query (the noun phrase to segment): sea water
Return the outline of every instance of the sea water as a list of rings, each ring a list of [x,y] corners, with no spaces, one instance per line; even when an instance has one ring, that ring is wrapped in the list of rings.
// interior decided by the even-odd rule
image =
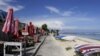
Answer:
[[[95,34],[97,33],[93,34],[95,33],[87,33],[89,34],[85,33],[80,33],[82,34],[78,33],[60,33],[61,36],[65,36],[69,35],[78,36],[82,37],[87,38],[98,40],[100,40],[100,34]]]

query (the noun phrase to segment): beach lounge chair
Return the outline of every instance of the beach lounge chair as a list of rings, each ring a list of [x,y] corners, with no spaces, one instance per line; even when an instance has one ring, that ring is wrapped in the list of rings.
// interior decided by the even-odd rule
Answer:
[[[56,36],[57,39],[61,39],[66,36]]]
[[[95,56],[99,55],[100,56],[100,44],[86,44],[82,45],[75,47],[75,51],[77,55],[82,56]]]

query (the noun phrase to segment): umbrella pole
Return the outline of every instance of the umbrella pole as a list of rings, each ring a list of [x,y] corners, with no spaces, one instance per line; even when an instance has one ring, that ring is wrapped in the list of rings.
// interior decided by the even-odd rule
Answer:
[[[11,33],[9,31],[7,34],[8,39],[7,37],[7,41],[9,42],[11,41]]]
[[[24,35],[24,42],[25,40],[24,49],[24,55],[26,55],[26,35]]]
[[[7,37],[6,41],[9,42],[11,41],[11,37],[12,37],[10,32],[7,33]],[[11,49],[8,45],[7,50],[8,53]]]

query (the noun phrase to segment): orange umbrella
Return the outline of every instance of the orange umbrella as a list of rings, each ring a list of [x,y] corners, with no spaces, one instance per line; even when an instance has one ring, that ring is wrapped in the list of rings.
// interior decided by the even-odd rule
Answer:
[[[15,26],[11,23],[13,23],[13,9],[11,7],[8,11],[7,15],[6,20],[2,29],[2,31],[6,33],[10,32],[12,27],[10,26]]]

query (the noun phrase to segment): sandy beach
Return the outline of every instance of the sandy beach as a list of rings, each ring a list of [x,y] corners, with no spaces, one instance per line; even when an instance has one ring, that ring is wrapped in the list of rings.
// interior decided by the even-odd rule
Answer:
[[[75,48],[75,45],[87,44],[91,44],[89,43],[94,44],[100,44],[100,41],[87,38],[81,37],[77,37],[76,35],[75,41],[64,41],[60,40],[56,39],[58,40],[55,39],[55,41],[56,41],[60,44],[59,45],[66,49],[67,48],[71,47],[70,48],[69,50],[66,50],[67,55],[70,56],[75,56],[76,55],[74,51],[75,51],[74,46]]]
[[[59,42],[55,40],[55,39],[52,35],[47,37],[46,38],[46,39],[43,44],[40,48],[36,55],[37,56],[68,56],[66,52],[65,48],[63,48],[63,47],[59,45]]]
[[[52,34],[46,38],[46,40],[37,53],[37,55],[35,56],[42,55],[42,56],[78,56],[76,55],[74,47],[77,45],[81,45],[81,44],[90,44],[91,43],[91,44],[99,44],[100,43],[100,41],[94,40],[93,39],[83,38],[83,37],[78,37],[76,36],[75,41],[65,41],[65,40],[60,40],[55,38]],[[66,48],[69,48],[69,49],[66,50]],[[69,36],[70,37],[70,36]],[[69,47],[70,47],[70,48]]]

